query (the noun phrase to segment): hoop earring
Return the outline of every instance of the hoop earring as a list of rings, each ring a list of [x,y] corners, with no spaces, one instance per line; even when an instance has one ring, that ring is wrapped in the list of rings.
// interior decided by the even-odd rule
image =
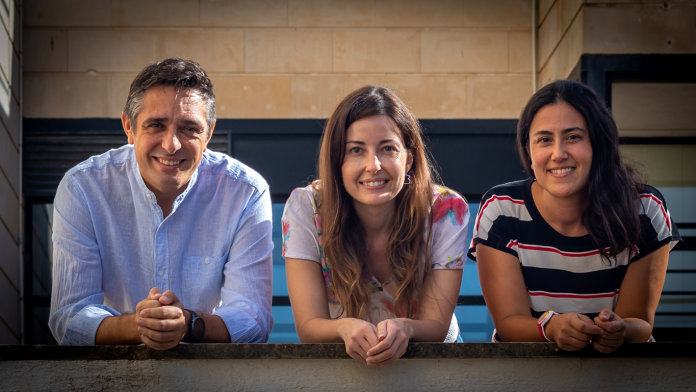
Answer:
[[[411,175],[407,173],[405,174],[406,178],[406,182],[405,180],[404,185],[408,185],[411,184]]]

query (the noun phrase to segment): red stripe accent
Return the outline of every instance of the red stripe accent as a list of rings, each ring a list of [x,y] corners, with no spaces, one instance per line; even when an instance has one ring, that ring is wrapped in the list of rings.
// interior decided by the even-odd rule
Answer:
[[[599,250],[595,250],[586,252],[570,253],[561,251],[555,248],[529,245],[517,243],[515,244],[520,248],[529,250],[544,251],[556,253],[566,257],[585,257],[599,254]]]
[[[671,234],[671,226],[669,218],[664,208],[662,201],[658,198],[656,197],[652,194],[641,194],[640,197],[643,198],[649,198],[653,200],[659,204],[662,213],[666,221],[668,230]]]
[[[620,291],[617,289],[613,293],[593,294],[581,295],[583,294],[561,294],[542,292],[537,291],[537,292],[528,291],[530,296],[542,296],[556,298],[578,298],[582,299],[601,298],[608,298],[613,297]]]
[[[516,204],[525,205],[524,201],[520,200],[514,199],[508,196],[501,196],[493,195],[492,197],[487,200],[487,201],[481,209],[478,214],[478,217],[475,228],[475,232],[478,232],[478,230],[480,219],[483,214],[483,213],[490,203],[495,200],[506,200]]]

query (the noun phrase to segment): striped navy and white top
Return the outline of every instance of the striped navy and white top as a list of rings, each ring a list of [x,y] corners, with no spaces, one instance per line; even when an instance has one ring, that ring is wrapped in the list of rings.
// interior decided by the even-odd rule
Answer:
[[[487,192],[481,202],[468,255],[472,260],[476,260],[476,244],[482,244],[510,254],[519,259],[527,291],[532,316],[538,319],[546,310],[553,310],[559,313],[575,312],[584,314],[593,319],[604,309],[615,310],[620,288],[629,264],[642,258],[669,242],[671,251],[682,239],[671,218],[664,198],[655,188],[646,185],[640,196],[640,203],[636,203],[642,224],[642,240],[636,245],[630,259],[628,249],[611,260],[611,264],[602,259],[596,246],[588,235],[580,237],[566,237],[554,230],[542,217],[536,207],[531,192],[531,186],[534,180],[530,179],[498,185]]]

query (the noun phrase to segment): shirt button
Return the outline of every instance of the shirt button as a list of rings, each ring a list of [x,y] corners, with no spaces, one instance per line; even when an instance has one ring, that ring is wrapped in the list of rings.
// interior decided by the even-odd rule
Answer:
[[[204,260],[205,264],[210,264],[210,260],[211,259],[207,258]]]
[[[158,273],[159,276],[163,276],[164,272],[163,270],[160,270]]]
[[[152,198],[152,195],[151,194],[147,194],[147,198],[150,199]]]

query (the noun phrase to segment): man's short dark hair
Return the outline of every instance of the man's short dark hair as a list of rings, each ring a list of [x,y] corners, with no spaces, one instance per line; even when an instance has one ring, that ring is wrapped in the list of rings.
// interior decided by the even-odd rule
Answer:
[[[215,109],[215,96],[212,83],[208,76],[198,63],[192,60],[187,60],[179,58],[169,58],[158,62],[152,63],[147,66],[139,73],[131,84],[126,104],[123,112],[131,122],[134,129],[137,117],[142,110],[143,97],[148,89],[154,86],[172,86],[176,89],[193,90],[197,91],[203,99],[206,107],[207,127],[209,133],[216,118]]]

